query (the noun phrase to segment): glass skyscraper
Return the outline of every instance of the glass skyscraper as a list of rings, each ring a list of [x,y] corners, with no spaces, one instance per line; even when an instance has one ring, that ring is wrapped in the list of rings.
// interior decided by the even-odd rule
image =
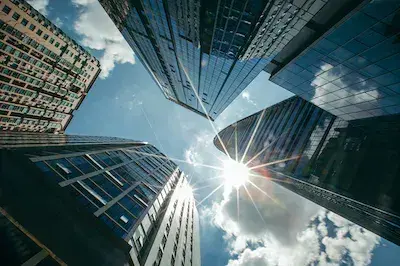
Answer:
[[[211,119],[215,119],[249,84],[266,66],[269,61],[326,5],[326,0],[300,0],[296,1],[282,0],[251,0],[247,1],[237,0],[210,1],[202,0],[167,1],[157,0],[129,1],[99,0],[103,7],[163,92],[167,98],[201,115],[208,114]]]
[[[276,178],[273,181],[362,226],[367,229],[395,243],[400,245],[400,199],[398,192],[400,185],[400,115],[394,115],[347,121],[339,118],[299,97],[295,96],[232,124],[219,133],[231,157],[235,158],[237,139],[237,152],[240,158],[245,155],[244,162],[249,162],[250,167],[272,162],[272,164],[264,167],[257,168],[256,171],[263,176]],[[224,150],[216,137],[213,142],[222,151]]]
[[[337,8],[333,8],[322,17],[315,17],[310,27],[305,27],[271,62],[264,70],[272,74],[270,80],[308,101],[333,114],[346,120],[352,120],[400,113],[400,1],[394,0],[381,0],[379,1],[344,1]]]
[[[150,144],[119,138],[28,133],[16,132],[0,132],[0,188],[1,192],[0,199],[1,221],[5,221],[0,228],[6,243],[23,242],[30,255],[22,249],[15,249],[13,245],[7,245],[7,259],[11,262],[41,261],[51,258],[53,263],[75,265],[162,265],[161,261],[176,261],[181,265],[200,265],[198,217],[190,187],[183,172],[174,163]],[[16,231],[21,236],[16,239],[10,230]],[[38,247],[29,243],[33,241]],[[170,248],[165,247],[168,241]],[[173,250],[174,242],[177,248]]]

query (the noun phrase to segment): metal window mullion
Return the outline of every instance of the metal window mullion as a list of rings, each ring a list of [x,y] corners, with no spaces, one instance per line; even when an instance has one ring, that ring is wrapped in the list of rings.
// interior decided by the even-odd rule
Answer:
[[[140,182],[136,182],[130,187],[114,198],[105,205],[98,209],[94,214],[97,217],[104,213],[107,210],[120,200],[130,192],[136,187],[137,187]]]
[[[29,159],[33,162],[37,162],[41,161],[58,159],[65,158],[80,156],[82,156],[86,154],[95,154],[104,152],[109,151],[115,151],[124,149],[120,147],[119,147],[117,148],[112,148],[99,150],[95,150],[91,152],[86,151],[80,152],[71,153],[67,154],[61,154],[46,156],[40,156],[31,158]],[[141,147],[143,146],[131,146],[133,147],[129,147],[129,149],[134,148]]]
[[[136,223],[131,229],[124,239],[127,240],[131,238],[136,230],[141,224],[144,218],[148,213],[151,207],[152,208],[154,204],[154,203],[158,198],[161,193],[161,189],[155,196],[153,200],[146,205],[148,205],[142,213],[141,215],[136,222]],[[170,193],[174,193],[178,185],[176,185],[170,192]],[[177,171],[179,171],[179,167],[176,167],[176,169],[174,173],[169,176],[171,177]],[[180,179],[183,175],[183,172],[181,172],[181,176],[179,177]],[[170,197],[170,203],[171,201],[172,197],[171,199]]]
[[[50,254],[44,249],[43,249],[37,253],[21,265],[22,266],[34,266],[38,264],[48,256]]]
[[[129,161],[112,166],[107,167],[93,172],[70,179],[61,182],[58,184],[62,187],[64,187],[73,183],[84,180],[88,178],[93,177],[99,174],[105,173],[106,171],[110,171],[118,168],[129,164],[135,162],[135,160],[130,160],[132,161]]]
[[[99,145],[110,144],[110,143],[86,142],[88,143],[82,142],[78,142],[80,143],[49,143],[51,144],[47,143],[43,144],[44,143],[38,143],[18,144],[5,144],[0,146],[2,148],[20,148],[39,147],[44,147],[53,146],[57,147],[62,146],[70,146],[89,145]],[[130,144],[128,143],[124,143],[118,142],[120,143],[111,143],[113,145],[117,145]],[[147,144],[139,143],[141,142],[137,143],[130,143],[133,145],[138,145],[142,146]]]
[[[158,171],[159,173],[159,170],[169,161],[165,161],[165,162],[161,164],[155,168],[153,168],[153,170],[149,173],[146,175],[151,178],[151,176],[154,176]],[[164,184],[166,183],[162,184],[162,185],[166,185]],[[157,178],[156,181],[158,181]]]

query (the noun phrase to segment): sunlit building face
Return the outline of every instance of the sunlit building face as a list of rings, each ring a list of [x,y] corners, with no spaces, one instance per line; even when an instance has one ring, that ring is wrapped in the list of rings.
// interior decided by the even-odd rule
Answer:
[[[100,62],[25,1],[19,1],[5,0],[0,2],[0,130],[61,133],[65,131],[73,116],[72,112],[78,108],[89,91],[100,72]]]

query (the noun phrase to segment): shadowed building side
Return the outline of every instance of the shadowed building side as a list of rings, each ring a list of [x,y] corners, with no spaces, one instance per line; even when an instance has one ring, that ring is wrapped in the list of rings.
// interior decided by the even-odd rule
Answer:
[[[160,265],[161,259],[170,261],[173,256],[181,265],[200,265],[198,238],[199,234],[198,218],[193,196],[186,181],[186,177],[171,160],[150,144],[120,138],[11,132],[0,132],[0,199],[1,221],[2,245],[6,246],[6,260],[12,262],[42,261],[51,259],[63,265]],[[178,243],[180,249],[168,253],[163,239],[156,236],[165,234],[166,228],[172,227],[182,235],[175,240],[175,235],[166,235]],[[15,241],[27,248],[16,249]],[[174,212],[179,206],[184,213]],[[183,190],[187,196],[182,198]],[[171,213],[177,214],[171,219]],[[158,253],[160,247],[163,253]]]
[[[295,96],[232,124],[219,133],[224,144],[231,156],[235,156],[236,139],[239,160],[247,152],[243,162],[249,162],[249,166],[262,175],[287,188],[395,243],[400,245],[400,198],[397,192],[400,187],[400,141],[398,137],[400,133],[400,116],[396,115],[348,121],[336,117],[299,97]],[[219,150],[224,150],[216,137],[213,142]]]

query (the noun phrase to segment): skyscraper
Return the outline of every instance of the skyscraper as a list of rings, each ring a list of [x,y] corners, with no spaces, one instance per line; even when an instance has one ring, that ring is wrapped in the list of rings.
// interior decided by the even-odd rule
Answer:
[[[146,143],[117,138],[67,135],[45,133],[1,132],[0,137],[0,223],[1,246],[4,250],[2,261],[9,265],[20,264],[30,261],[50,261],[63,265],[173,265],[200,265],[199,222],[192,192],[184,174],[175,164],[153,146]]]
[[[308,101],[333,114],[346,120],[352,120],[400,113],[400,1],[393,0],[367,1],[344,1],[340,4],[331,8],[321,16],[315,16],[308,27],[303,28],[271,62],[265,69],[271,74],[270,80]]]
[[[41,14],[24,1],[6,0],[0,2],[0,130],[62,133],[70,122],[73,116],[72,112],[79,107],[100,72],[100,65],[98,60],[91,55]]]
[[[275,0],[271,1],[261,0],[230,0],[222,1],[188,0],[182,1],[170,0],[166,1],[158,0],[131,1],[99,0],[103,7],[168,99],[204,116],[208,114],[211,119],[215,119],[247,86],[261,71],[273,57],[277,53],[302,29],[319,10],[325,6],[327,1],[317,0]],[[329,2],[341,2],[337,0],[330,0]]]
[[[219,134],[231,157],[235,158],[236,141],[239,158],[244,157],[244,162],[248,162],[250,167],[255,167],[256,172],[289,189],[395,243],[400,245],[400,199],[398,195],[400,175],[400,142],[398,137],[400,133],[400,116],[396,115],[348,121],[339,118],[303,99],[295,96],[241,120],[222,130]],[[214,144],[223,152],[223,147],[215,137]]]

